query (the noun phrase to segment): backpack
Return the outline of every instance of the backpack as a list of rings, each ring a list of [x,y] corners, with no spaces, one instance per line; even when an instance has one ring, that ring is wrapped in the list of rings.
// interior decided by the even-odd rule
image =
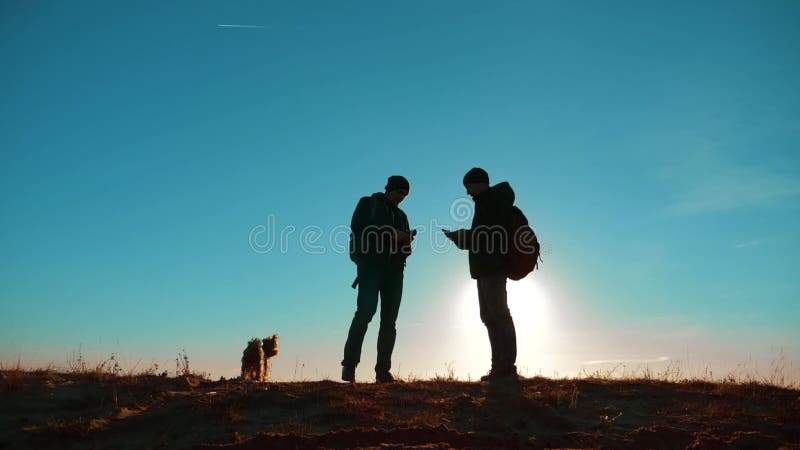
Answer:
[[[349,245],[349,252],[350,258],[352,262],[357,263],[358,259],[360,250],[357,245],[359,241],[363,238],[355,236],[351,229]],[[376,210],[378,203],[376,198],[370,197],[372,201],[370,210],[369,221],[371,224],[375,219],[376,214]],[[353,287],[355,288],[355,284]]]
[[[512,206],[512,211],[508,230],[510,238],[509,261],[507,277],[513,280],[520,280],[537,268],[541,258],[540,253],[541,247],[534,230],[530,227],[529,223],[523,212],[516,206]]]

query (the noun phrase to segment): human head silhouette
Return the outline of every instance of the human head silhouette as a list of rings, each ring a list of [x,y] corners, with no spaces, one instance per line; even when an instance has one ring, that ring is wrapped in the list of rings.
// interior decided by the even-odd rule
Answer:
[[[473,199],[485,191],[489,188],[489,175],[483,168],[474,167],[465,174],[463,178],[463,183],[467,192]]]
[[[410,193],[410,185],[408,181],[405,177],[398,175],[393,175],[388,178],[385,188],[385,191],[387,199],[391,204],[396,206]]]

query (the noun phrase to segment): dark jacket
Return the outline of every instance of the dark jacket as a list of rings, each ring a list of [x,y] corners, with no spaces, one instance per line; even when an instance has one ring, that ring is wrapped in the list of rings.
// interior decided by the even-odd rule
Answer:
[[[396,206],[389,203],[384,193],[377,192],[369,196],[362,197],[357,205],[352,217],[351,224],[350,257],[358,265],[367,264],[383,269],[393,269],[402,270],[410,253],[410,246],[402,247],[398,244],[395,231],[399,230],[408,233],[410,229],[406,214]]]
[[[459,231],[455,244],[462,249],[469,250],[469,263],[471,277],[475,279],[486,276],[506,275],[508,271],[508,232],[515,195],[508,182],[502,182],[490,188],[475,198],[475,210],[471,229]]]

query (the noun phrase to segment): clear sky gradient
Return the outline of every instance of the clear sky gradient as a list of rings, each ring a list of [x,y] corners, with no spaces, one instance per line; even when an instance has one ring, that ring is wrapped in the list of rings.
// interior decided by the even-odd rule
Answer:
[[[452,368],[457,376],[476,378],[489,368],[489,351],[464,253],[436,245],[437,228],[466,226],[456,206],[468,205],[460,178],[471,166],[485,167],[494,182],[509,180],[546,249],[540,272],[508,288],[520,340],[518,365],[525,374],[561,375],[646,364],[657,371],[676,364],[686,372],[722,374],[744,364],[763,374],[782,356],[791,364],[786,374],[800,379],[800,103],[800,3],[795,1],[647,2],[410,1],[398,2],[6,2],[0,4],[0,361],[60,365],[77,350],[96,361],[116,352],[130,368],[171,364],[178,351],[185,348],[195,369],[226,376],[237,375],[242,348],[250,336],[280,333],[282,346],[273,371],[281,379],[337,377],[347,328],[355,308],[354,265],[329,242],[339,226],[348,224],[358,197],[382,190],[388,175],[403,174],[411,181],[411,194],[401,205],[421,234],[407,268],[393,372],[426,377]],[[250,245],[253,230],[281,231],[296,230],[270,251]],[[371,378],[378,318],[367,335],[359,378]]]

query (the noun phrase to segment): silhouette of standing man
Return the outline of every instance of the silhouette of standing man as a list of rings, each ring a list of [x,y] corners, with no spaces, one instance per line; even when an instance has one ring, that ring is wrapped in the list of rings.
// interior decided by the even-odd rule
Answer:
[[[360,360],[362,344],[369,324],[377,310],[378,300],[380,295],[380,325],[377,342],[376,383],[389,383],[395,381],[390,372],[392,353],[396,337],[395,325],[401,302],[405,262],[411,251],[410,245],[413,238],[406,215],[398,206],[409,193],[410,187],[408,180],[400,175],[389,176],[384,193],[379,192],[361,198],[353,214],[351,228],[350,257],[357,265],[358,276],[354,285],[358,284],[357,309],[351,323],[344,351],[344,358],[342,362],[342,380],[355,383],[355,370]]]
[[[490,187],[488,173],[480,168],[473,168],[464,175],[463,182],[467,192],[474,199],[475,207],[471,228],[454,231],[443,230],[446,236],[452,240],[460,249],[469,251],[469,265],[472,278],[477,280],[478,297],[480,310],[480,317],[487,329],[492,353],[491,370],[487,375],[481,377],[481,381],[517,380],[517,372],[515,364],[517,353],[515,328],[507,303],[506,279],[508,274],[509,254],[508,248],[509,240],[508,232],[515,195],[507,181]]]

